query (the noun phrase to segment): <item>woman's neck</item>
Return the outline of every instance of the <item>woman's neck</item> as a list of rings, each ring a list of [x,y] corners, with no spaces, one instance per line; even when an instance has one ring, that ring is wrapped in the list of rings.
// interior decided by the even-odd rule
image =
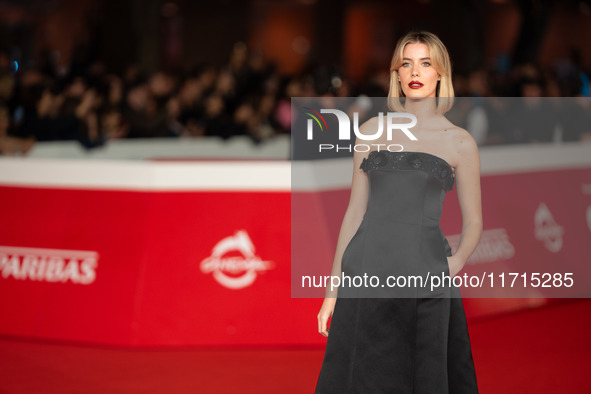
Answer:
[[[436,115],[437,104],[435,97],[417,98],[407,98],[404,107],[405,112],[411,113],[419,118],[427,118]]]

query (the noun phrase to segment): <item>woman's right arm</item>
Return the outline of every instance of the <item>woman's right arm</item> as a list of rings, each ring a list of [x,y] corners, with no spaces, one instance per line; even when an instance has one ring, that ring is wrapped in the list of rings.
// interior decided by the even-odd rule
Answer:
[[[334,259],[331,274],[331,276],[341,277],[341,263],[342,257],[347,246],[357,231],[363,219],[367,205],[369,193],[369,184],[367,176],[360,166],[364,158],[368,158],[369,152],[354,152],[354,165],[350,198],[348,206],[341,225]],[[328,338],[328,321],[334,311],[338,289],[332,289],[329,281],[326,291],[326,295],[318,315],[318,332]],[[360,132],[372,126],[372,119],[360,126]],[[356,138],[355,144],[362,144],[365,142]]]

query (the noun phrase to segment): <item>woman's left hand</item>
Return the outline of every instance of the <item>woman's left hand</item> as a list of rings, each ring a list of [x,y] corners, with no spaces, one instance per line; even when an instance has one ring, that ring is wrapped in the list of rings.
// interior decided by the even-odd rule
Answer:
[[[447,257],[449,269],[449,273],[450,277],[454,277],[458,272],[460,272],[463,267],[465,262],[460,260],[457,256],[453,255]]]

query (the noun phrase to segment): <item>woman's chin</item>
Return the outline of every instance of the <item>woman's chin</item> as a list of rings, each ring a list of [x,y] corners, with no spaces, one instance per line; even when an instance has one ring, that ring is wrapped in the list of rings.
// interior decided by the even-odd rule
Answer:
[[[434,95],[428,95],[422,94],[418,92],[408,92],[410,93],[405,96],[407,100],[411,100],[415,101],[432,98],[436,98],[435,97]]]

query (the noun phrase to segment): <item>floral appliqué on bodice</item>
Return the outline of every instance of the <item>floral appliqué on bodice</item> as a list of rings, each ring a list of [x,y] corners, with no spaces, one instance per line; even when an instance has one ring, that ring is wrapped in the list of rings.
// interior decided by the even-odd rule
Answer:
[[[372,170],[382,169],[405,170],[419,169],[432,175],[440,181],[444,190],[448,191],[453,190],[455,179],[451,166],[443,159],[438,156],[425,152],[403,151],[389,152],[391,151],[372,151],[367,158],[363,159],[360,168],[367,173]]]

